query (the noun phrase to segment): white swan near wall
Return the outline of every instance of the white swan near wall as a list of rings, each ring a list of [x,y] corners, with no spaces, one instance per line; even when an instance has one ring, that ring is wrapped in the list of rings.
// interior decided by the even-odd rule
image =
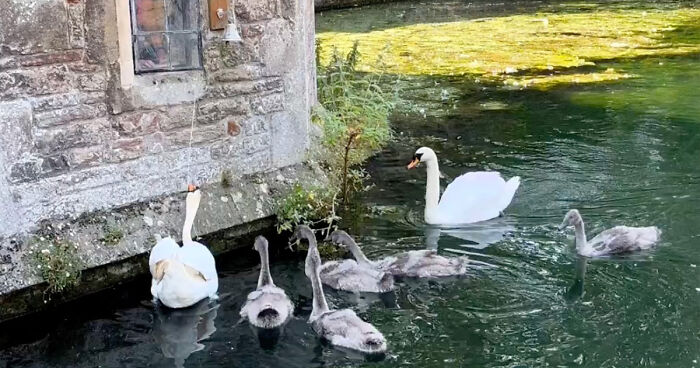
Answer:
[[[426,164],[427,175],[424,219],[428,224],[439,225],[456,225],[473,223],[487,220],[498,217],[510,204],[520,183],[520,178],[516,176],[506,182],[498,172],[471,172],[460,176],[447,186],[441,198],[440,193],[440,174],[437,156],[433,150],[427,147],[421,147],[416,151],[413,159],[406,168],[411,169],[422,163]]]
[[[191,306],[206,298],[216,298],[218,287],[218,279],[214,257],[207,247],[202,244],[192,240],[191,231],[201,198],[200,189],[190,185],[186,199],[186,214],[182,232],[183,246],[181,247],[170,237],[160,239],[151,251],[149,259],[149,268],[152,275],[152,281],[151,292],[154,298],[166,306],[172,308],[183,308]]]

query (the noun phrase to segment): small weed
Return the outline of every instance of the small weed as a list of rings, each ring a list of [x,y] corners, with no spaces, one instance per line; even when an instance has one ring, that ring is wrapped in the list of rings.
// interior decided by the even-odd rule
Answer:
[[[123,231],[117,227],[113,225],[106,225],[104,229],[105,232],[101,240],[107,245],[115,245],[119,243],[124,236]]]
[[[224,188],[230,188],[232,183],[231,174],[232,173],[228,170],[222,170],[221,175],[221,186]]]
[[[42,278],[49,285],[47,291],[52,294],[59,293],[71,287],[76,286],[79,282],[82,268],[82,264],[77,255],[77,246],[69,241],[61,240],[57,238],[51,239],[41,237],[34,240],[30,246],[31,264],[33,268]]]

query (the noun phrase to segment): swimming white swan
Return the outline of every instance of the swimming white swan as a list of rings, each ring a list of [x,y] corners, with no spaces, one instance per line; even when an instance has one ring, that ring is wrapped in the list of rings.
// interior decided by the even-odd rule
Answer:
[[[507,208],[520,184],[520,177],[514,177],[506,182],[498,172],[472,172],[461,175],[449,184],[440,199],[440,175],[438,162],[435,152],[427,147],[422,147],[416,151],[413,159],[406,168],[411,169],[415,167],[420,163],[426,163],[427,176],[424,218],[427,224],[444,225],[456,225],[472,223],[488,220],[497,217]]]
[[[584,256],[591,257],[632,252],[636,251],[649,249],[658,241],[661,231],[658,227],[653,226],[647,227],[637,227],[617,226],[606,230],[597,235],[589,241],[586,238],[584,224],[581,216],[578,210],[572,209],[566,215],[563,221],[559,227],[560,231],[569,226],[574,226],[575,230],[575,241],[577,252]]]
[[[296,229],[296,237],[300,239],[305,238],[310,240],[305,263],[305,273],[312,283],[313,299],[312,311],[309,320],[315,332],[322,338],[327,340],[333,345],[350,349],[365,353],[383,353],[387,350],[385,337],[372,325],[362,320],[351,309],[333,310],[328,307],[321,284],[320,271],[322,262],[314,239],[314,235],[308,227],[301,226]]]
[[[293,305],[283,289],[275,286],[271,276],[269,268],[268,241],[262,236],[258,236],[255,240],[254,248],[260,253],[261,268],[257,286],[257,289],[249,294],[246,302],[240,312],[241,317],[247,318],[251,324],[257,327],[268,329],[280,327],[283,324],[292,316],[293,310]]]
[[[466,257],[459,257],[449,258],[438,255],[435,250],[416,250],[407,252],[394,256],[390,256],[375,262],[369,260],[364,254],[353,238],[348,235],[345,231],[337,230],[330,235],[332,241],[348,248],[356,259],[359,264],[365,267],[380,270],[399,277],[442,277],[462,275],[466,273],[470,260]]]
[[[183,308],[191,306],[207,297],[215,299],[218,286],[218,278],[216,270],[214,257],[206,246],[192,240],[191,235],[191,230],[201,198],[201,193],[198,188],[190,185],[186,200],[186,216],[182,234],[183,246],[181,247],[170,237],[160,239],[151,251],[149,259],[149,268],[152,275],[152,281],[151,292],[154,298],[161,301],[165,306],[172,308]]]

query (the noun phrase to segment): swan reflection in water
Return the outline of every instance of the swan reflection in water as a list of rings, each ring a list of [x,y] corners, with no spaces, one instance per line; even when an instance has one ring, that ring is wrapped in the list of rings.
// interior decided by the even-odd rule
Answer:
[[[575,275],[573,284],[568,288],[564,295],[565,300],[568,302],[574,302],[578,300],[583,296],[584,292],[584,286],[585,276],[587,265],[587,261],[586,257],[581,256],[577,256],[575,267]]]
[[[483,249],[492,244],[502,241],[506,234],[513,232],[515,229],[511,221],[505,218],[500,218],[492,220],[473,224],[467,224],[456,227],[444,227],[428,226],[424,227],[425,243],[427,249],[438,249],[438,242],[441,236],[445,235],[465,241],[465,243],[460,246],[475,249]]]
[[[202,342],[211,336],[216,330],[214,321],[217,315],[218,304],[214,305],[210,304],[210,300],[206,299],[188,308],[184,309],[168,309],[157,305],[155,311],[155,320],[153,334],[156,341],[160,346],[165,357],[174,359],[176,367],[184,367],[185,360],[193,353],[202,350],[205,346]]]

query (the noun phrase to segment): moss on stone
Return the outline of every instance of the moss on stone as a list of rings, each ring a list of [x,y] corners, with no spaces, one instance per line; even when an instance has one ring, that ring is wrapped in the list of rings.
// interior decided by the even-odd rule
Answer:
[[[393,74],[414,75],[456,76],[470,74],[487,81],[507,84],[511,86],[547,88],[562,84],[599,82],[615,80],[631,76],[621,72],[592,68],[598,61],[636,57],[684,55],[700,52],[700,27],[695,26],[700,19],[700,9],[606,9],[602,6],[564,13],[544,12],[443,23],[417,24],[364,33],[326,32],[316,35],[324,51],[321,61],[328,60],[334,47],[343,52],[350,50],[355,42],[359,42],[359,53],[363,56],[357,66],[358,70],[368,72],[382,70]],[[380,54],[383,62],[381,66],[375,62]]]

